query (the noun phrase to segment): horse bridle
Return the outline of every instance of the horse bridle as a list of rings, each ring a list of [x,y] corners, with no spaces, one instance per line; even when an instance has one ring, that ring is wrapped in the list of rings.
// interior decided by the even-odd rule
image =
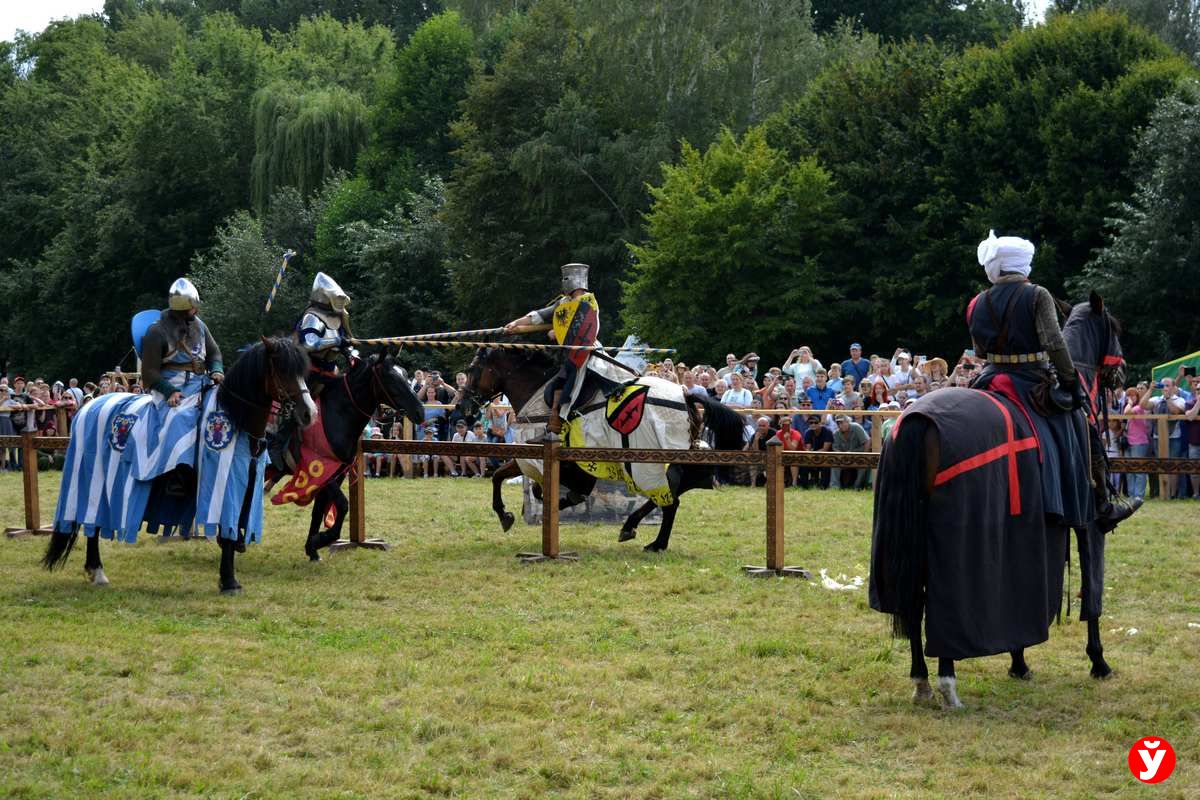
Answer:
[[[378,371],[386,362],[380,361],[368,367],[372,380],[372,385],[381,392],[387,405],[398,410],[402,410],[380,378]],[[344,387],[353,407],[369,419],[373,416],[373,412],[369,413],[363,410],[358,404],[350,387],[347,374],[343,376]]]
[[[471,384],[478,382],[482,375],[483,367],[479,362],[478,352],[468,368],[468,379],[467,384],[463,391],[463,398],[471,400],[480,409],[491,403],[498,397],[502,395],[504,391],[497,391],[488,397],[486,401],[482,401]]]

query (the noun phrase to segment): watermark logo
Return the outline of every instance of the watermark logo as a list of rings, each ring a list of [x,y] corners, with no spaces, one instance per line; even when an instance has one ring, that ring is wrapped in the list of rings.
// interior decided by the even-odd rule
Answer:
[[[1163,738],[1145,737],[1135,742],[1130,748],[1127,760],[1129,769],[1135,778],[1146,784],[1156,784],[1165,781],[1172,773],[1176,764],[1176,755],[1171,745]]]

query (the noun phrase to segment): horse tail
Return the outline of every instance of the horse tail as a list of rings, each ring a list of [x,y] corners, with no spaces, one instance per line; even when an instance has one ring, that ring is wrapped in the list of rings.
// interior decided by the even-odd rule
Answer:
[[[744,420],[740,414],[710,397],[706,394],[691,394],[687,396],[689,406],[694,410],[697,406],[704,412],[704,425],[714,434],[714,448],[720,450],[741,450],[744,444]]]
[[[56,532],[52,533],[45,552],[41,560],[42,566],[46,569],[52,571],[64,566],[76,542],[78,535],[78,529],[74,528],[70,533]]]
[[[892,440],[885,442],[879,466],[874,512],[874,536],[872,559],[873,581],[881,602],[880,610],[892,613],[893,635],[910,639],[921,635],[927,565],[927,545],[928,501],[926,486],[928,459],[926,448],[927,433],[935,429],[929,419],[921,415],[908,415]]]

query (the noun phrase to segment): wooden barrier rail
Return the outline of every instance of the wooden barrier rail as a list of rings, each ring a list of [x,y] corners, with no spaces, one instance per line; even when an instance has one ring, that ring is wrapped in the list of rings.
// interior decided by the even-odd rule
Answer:
[[[559,469],[562,462],[596,461],[762,467],[766,478],[765,565],[745,568],[752,575],[808,575],[804,569],[785,565],[784,467],[866,469],[877,469],[880,455],[872,452],[786,451],[777,440],[769,442],[766,450],[739,451],[576,448],[563,448],[557,436],[538,444],[461,443],[386,439],[369,440],[372,453],[467,457],[522,458],[542,461],[545,498],[557,497]],[[70,440],[66,437],[38,437],[28,434],[0,437],[0,446],[22,450],[25,527],[7,529],[9,536],[49,531],[41,527],[38,488],[37,454],[39,450],[65,450]],[[348,546],[372,546],[373,542],[366,538],[364,480],[365,457],[361,439],[350,475]],[[1200,459],[1122,458],[1111,461],[1113,472],[1156,472],[1160,474],[1200,474]],[[560,550],[558,505],[548,501],[543,507],[541,552],[518,554],[525,561],[571,559],[577,556]]]

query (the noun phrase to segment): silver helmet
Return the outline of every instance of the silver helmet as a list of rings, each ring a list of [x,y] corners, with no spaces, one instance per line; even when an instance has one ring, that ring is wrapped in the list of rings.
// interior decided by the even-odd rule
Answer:
[[[336,312],[341,313],[345,312],[351,300],[349,295],[344,291],[334,279],[322,272],[318,272],[315,276],[310,297],[311,301],[325,304],[333,308]]]
[[[578,263],[570,263],[561,267],[562,277],[562,290],[564,294],[568,294],[573,291],[579,289],[588,290],[588,277],[589,265]]]
[[[169,308],[178,311],[186,311],[192,309],[198,310],[201,302],[197,289],[191,281],[184,277],[180,277],[172,283],[169,292]]]

